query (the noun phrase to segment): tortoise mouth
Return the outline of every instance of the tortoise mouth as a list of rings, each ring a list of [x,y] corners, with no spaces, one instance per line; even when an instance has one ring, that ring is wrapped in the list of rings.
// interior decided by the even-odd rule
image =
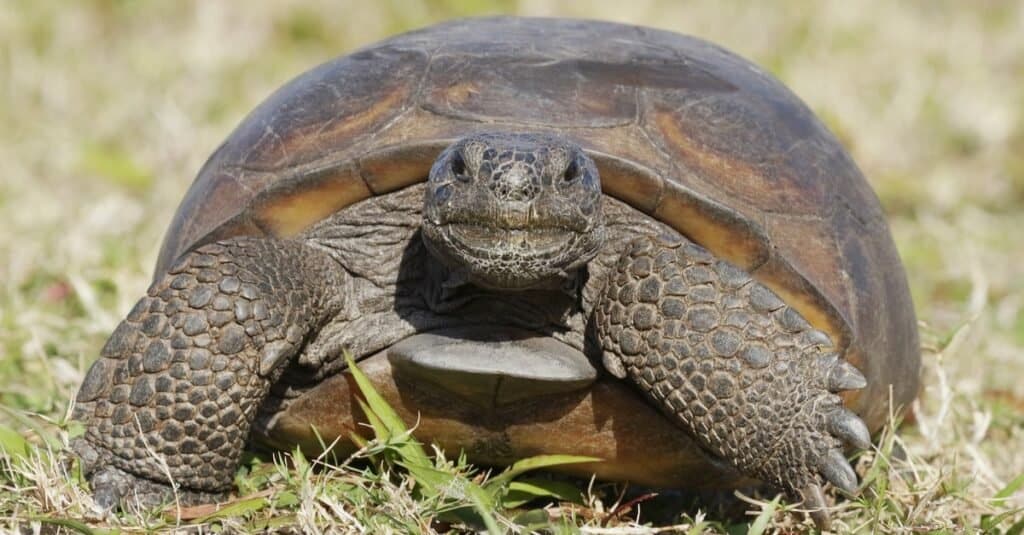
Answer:
[[[526,228],[510,228],[474,223],[450,223],[442,226],[443,231],[450,237],[453,244],[464,252],[478,257],[499,258],[507,256],[522,259],[538,259],[555,257],[573,246],[580,236],[578,232],[564,228],[552,227]]]
[[[465,272],[470,281],[481,286],[498,290],[515,290],[535,288],[557,288],[578,267],[592,258],[603,235],[599,232],[592,231],[583,233],[560,227],[511,228],[481,223],[426,223],[422,226],[424,241],[431,252],[449,266]]]

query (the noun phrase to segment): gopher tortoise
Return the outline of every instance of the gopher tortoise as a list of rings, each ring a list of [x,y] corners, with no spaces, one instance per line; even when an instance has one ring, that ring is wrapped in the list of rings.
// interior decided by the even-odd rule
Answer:
[[[579,20],[491,18],[449,22],[397,36],[317,67],[286,84],[251,113],[202,167],[169,227],[149,290],[116,329],[83,380],[73,415],[87,430],[73,442],[100,506],[113,507],[129,496],[158,501],[167,497],[169,475],[185,502],[207,501],[230,489],[243,450],[250,441],[283,448],[347,439],[363,418],[343,355],[348,352],[421,438],[480,463],[498,465],[541,453],[589,454],[601,462],[564,466],[565,472],[658,487],[725,488],[762,482],[782,489],[827,522],[824,482],[851,493],[859,483],[843,451],[869,447],[871,436],[918,391],[920,362],[915,318],[905,277],[878,200],[848,154],[806,106],[770,75],[742,58],[699,39],[637,26]]]

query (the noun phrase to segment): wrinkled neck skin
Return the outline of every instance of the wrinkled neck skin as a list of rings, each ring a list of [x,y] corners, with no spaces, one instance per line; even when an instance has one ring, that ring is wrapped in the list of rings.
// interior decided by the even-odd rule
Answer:
[[[610,197],[602,198],[601,213],[604,244],[591,261],[573,270],[569,262],[564,269],[570,276],[532,288],[514,291],[490,288],[468,281],[468,269],[458,264],[454,270],[429,250],[424,233],[424,202],[431,184],[421,183],[384,195],[373,197],[337,212],[303,232],[301,239],[332,256],[341,268],[346,306],[323,327],[308,345],[299,362],[304,368],[284,385],[309,384],[344,369],[343,351],[351,353],[357,360],[384,349],[405,338],[417,333],[475,325],[509,326],[546,335],[583,351],[586,321],[626,243],[639,236],[654,236],[671,231],[663,224]],[[591,254],[574,257],[583,263]]]
[[[580,268],[592,260],[604,243],[606,232],[602,210],[600,180],[594,163],[578,146],[562,136],[534,133],[486,133],[467,137],[447,148],[434,163],[424,192],[422,231],[423,241],[430,253],[450,270],[449,284],[456,287],[463,281],[491,290],[513,291],[543,289],[571,292],[578,288]]]

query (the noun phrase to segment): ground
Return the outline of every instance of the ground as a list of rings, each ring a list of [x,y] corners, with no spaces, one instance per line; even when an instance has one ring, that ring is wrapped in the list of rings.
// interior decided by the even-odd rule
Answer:
[[[369,471],[356,464],[307,476],[304,458],[256,462],[237,476],[243,493],[253,494],[223,514],[197,519],[210,511],[106,517],[93,512],[83,483],[52,454],[76,430],[64,424],[70,399],[106,337],[147,286],[160,240],[173,211],[201,164],[246,113],[285,80],[327,59],[397,32],[456,16],[492,13],[583,16],[651,25],[705,37],[762,64],[799,94],[843,141],[879,193],[907,269],[921,327],[926,384],[909,423],[856,463],[867,487],[858,499],[842,500],[833,526],[839,532],[1022,532],[1024,496],[1024,247],[1019,236],[1024,218],[1024,2],[791,1],[767,3],[653,0],[613,2],[442,0],[242,3],[0,0],[0,306],[0,531],[41,528],[140,531],[196,523],[200,529],[246,530],[268,525],[295,525],[308,532],[445,530],[452,522],[437,513],[445,504],[410,490],[414,477]],[[645,532],[633,519],[649,502],[616,505],[616,493],[596,486],[576,503],[553,505],[529,518],[585,533]],[[802,530],[809,527],[767,498],[749,503],[750,517],[724,519],[691,507],[657,521],[678,530],[750,533]],[[520,513],[503,508],[492,512],[500,525]]]

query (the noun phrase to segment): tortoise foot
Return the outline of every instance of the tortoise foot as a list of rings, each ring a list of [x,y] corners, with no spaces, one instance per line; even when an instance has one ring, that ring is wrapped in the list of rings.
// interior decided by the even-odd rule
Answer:
[[[820,528],[829,525],[821,485],[825,480],[848,494],[857,490],[857,477],[843,454],[845,445],[863,449],[871,445],[867,428],[858,416],[844,408],[836,391],[863,388],[866,382],[858,370],[838,357],[827,334],[815,329],[795,310],[745,272],[676,235],[639,238],[624,252],[611,276],[594,318],[603,349],[605,367],[615,376],[631,379],[652,401],[710,452],[743,473],[785,490],[793,500],[803,501]]]
[[[200,491],[181,487],[176,484],[153,480],[130,473],[112,464],[113,454],[100,446],[95,446],[82,437],[72,442],[71,449],[81,460],[92,490],[95,504],[99,510],[106,511],[125,509],[131,504],[147,508],[169,503],[175,503],[181,506],[186,506],[215,502],[224,498],[226,493]]]
[[[314,282],[331,286],[331,261],[301,243],[241,238],[206,245],[185,255],[154,284],[113,333],[85,377],[77,395],[73,418],[85,425],[85,435],[74,444],[96,493],[97,503],[107,509],[132,498],[150,504],[176,498],[179,503],[212,496],[230,488],[255,414],[285,364],[294,358],[307,334],[332,312],[331,289],[319,289]],[[194,492],[170,492],[172,484]]]

